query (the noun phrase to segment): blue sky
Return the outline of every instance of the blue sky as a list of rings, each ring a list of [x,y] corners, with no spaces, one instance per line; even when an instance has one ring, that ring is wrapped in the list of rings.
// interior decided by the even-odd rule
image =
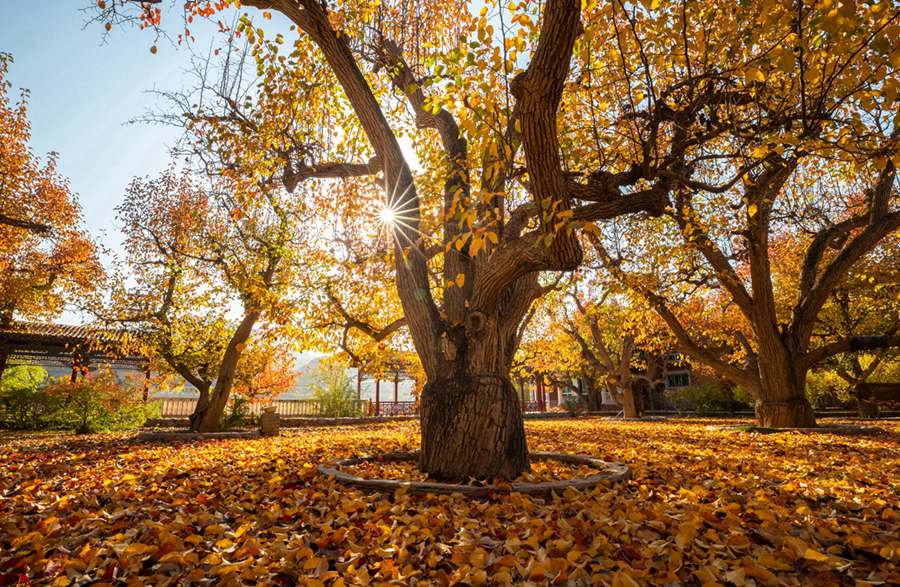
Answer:
[[[32,147],[41,157],[50,151],[58,152],[60,172],[68,179],[82,206],[86,227],[95,238],[114,251],[122,241],[115,222],[115,207],[123,198],[125,188],[133,177],[158,174],[170,161],[169,148],[181,134],[177,129],[140,123],[128,124],[129,120],[144,114],[158,104],[148,89],[176,90],[193,85],[195,80],[186,72],[190,65],[190,52],[164,39],[157,41],[153,32],[114,27],[107,36],[100,23],[88,23],[91,14],[82,10],[92,4],[91,0],[29,0],[6,3],[0,23],[0,51],[13,54],[14,60],[8,75],[16,98],[21,87],[31,91],[28,117],[32,125]],[[212,24],[195,24],[196,50],[204,54],[214,38]],[[171,13],[170,26],[178,28],[181,18]],[[62,320],[67,322],[78,321],[78,315],[67,313]],[[155,56],[149,51],[155,42],[158,48]]]

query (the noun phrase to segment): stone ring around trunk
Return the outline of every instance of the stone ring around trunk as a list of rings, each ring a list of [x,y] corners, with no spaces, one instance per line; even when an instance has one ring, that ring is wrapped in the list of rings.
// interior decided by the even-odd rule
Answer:
[[[554,460],[568,464],[583,465],[596,469],[598,473],[590,476],[563,480],[533,483],[525,482],[513,482],[501,485],[470,485],[432,481],[422,481],[362,478],[340,470],[339,467],[356,465],[365,462],[383,462],[416,461],[420,455],[416,452],[395,452],[342,459],[331,464],[319,464],[318,469],[322,475],[333,477],[338,483],[367,490],[386,491],[393,491],[406,488],[410,493],[419,494],[434,493],[445,494],[458,493],[472,497],[485,497],[495,494],[505,494],[513,492],[532,495],[547,495],[553,492],[561,492],[568,488],[581,489],[589,489],[603,482],[618,482],[631,478],[631,471],[626,464],[609,462],[583,455],[543,452],[531,452],[528,457],[532,460]]]

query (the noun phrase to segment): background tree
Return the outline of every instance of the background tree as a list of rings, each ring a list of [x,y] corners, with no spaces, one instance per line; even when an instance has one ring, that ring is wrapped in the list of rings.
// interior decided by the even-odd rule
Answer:
[[[583,295],[574,290],[569,292],[569,299],[574,306],[573,311],[567,312],[562,325],[563,332],[575,342],[584,361],[586,377],[592,387],[605,389],[611,398],[622,408],[625,418],[637,418],[641,416],[643,408],[640,398],[641,389],[647,387],[652,388],[664,382],[665,363],[660,360],[667,349],[661,349],[653,342],[659,325],[643,318],[639,307],[630,303],[614,290],[607,289],[589,301],[583,300]]]
[[[92,288],[102,275],[96,247],[81,226],[81,210],[65,179],[58,174],[54,153],[42,162],[29,147],[30,125],[27,119],[28,93],[23,91],[18,103],[12,103],[9,95],[10,85],[6,78],[11,59],[8,54],[0,53],[0,327],[8,327],[15,318],[49,320],[59,315],[67,303],[75,303]],[[7,356],[0,354],[0,374],[6,366]]]
[[[199,390],[200,397],[191,420],[192,430],[216,431],[238,374],[238,365],[258,322],[265,319],[268,334],[291,323],[292,311],[288,293],[299,264],[298,256],[303,233],[298,229],[299,210],[271,191],[262,196],[267,205],[254,207],[252,214],[244,214],[230,185],[204,185],[189,175],[169,169],[156,179],[134,180],[118,212],[126,238],[125,276],[114,283],[108,313],[113,320],[134,324],[144,340],[171,368]]]
[[[740,50],[742,64],[732,64],[744,79],[726,75],[737,92],[722,109],[704,108],[704,126],[673,128],[671,141],[690,140],[727,119],[716,138],[683,159],[672,176],[672,207],[667,213],[669,236],[659,238],[664,247],[651,257],[664,269],[652,270],[629,263],[648,248],[611,250],[609,242],[597,241],[610,266],[657,308],[694,359],[713,365],[720,374],[748,389],[756,398],[760,423],[770,426],[814,426],[811,407],[805,396],[805,376],[810,367],[836,354],[898,343],[895,336],[860,337],[846,336],[820,346],[813,337],[823,305],[861,259],[878,254],[879,243],[900,226],[900,213],[896,209],[896,110],[897,10],[888,3],[863,5],[847,2],[831,8],[801,4],[775,5],[740,26],[741,34],[756,41]],[[668,281],[664,272],[677,272],[721,291],[749,325],[749,340],[743,345],[749,356],[747,365],[724,361],[690,334],[661,292]],[[806,248],[790,303],[779,307],[773,282],[771,251],[773,239],[786,232],[801,235]],[[659,25],[655,19],[639,18],[635,23],[636,53]],[[645,74],[647,92],[659,69],[650,61],[636,67]],[[724,30],[739,10],[716,13],[715,28]],[[626,276],[629,268],[643,276]],[[754,104],[741,105],[750,96]]]
[[[257,332],[243,352],[238,364],[233,390],[235,394],[249,400],[266,402],[276,398],[279,394],[291,391],[295,386],[300,374],[296,368],[296,357],[291,351],[292,346],[289,342],[274,336],[268,336],[263,332]]]

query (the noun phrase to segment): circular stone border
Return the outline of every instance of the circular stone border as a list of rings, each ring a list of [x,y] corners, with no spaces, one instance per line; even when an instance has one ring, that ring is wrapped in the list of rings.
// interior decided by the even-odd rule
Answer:
[[[319,464],[318,469],[321,474],[332,477],[341,484],[369,490],[392,491],[404,488],[415,494],[435,493],[444,494],[460,493],[467,496],[482,497],[498,493],[504,494],[515,492],[532,495],[545,495],[568,488],[581,489],[591,488],[604,481],[617,482],[631,479],[631,472],[626,464],[609,462],[584,455],[577,455],[560,453],[536,452],[529,453],[529,458],[535,460],[554,460],[569,464],[586,465],[603,472],[591,476],[565,480],[534,483],[522,482],[515,482],[500,486],[492,485],[477,486],[431,481],[422,481],[379,479],[366,479],[341,471],[336,467],[353,465],[365,462],[392,462],[418,460],[419,451],[385,453],[377,455],[368,455],[343,459],[330,464]]]

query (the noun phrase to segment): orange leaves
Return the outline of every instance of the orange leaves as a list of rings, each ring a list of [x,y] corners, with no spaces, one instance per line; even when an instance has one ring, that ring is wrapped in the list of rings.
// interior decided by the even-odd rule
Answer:
[[[182,445],[132,444],[123,436],[3,438],[0,461],[0,581],[30,581],[41,584],[157,584],[211,580],[224,584],[378,585],[385,583],[535,585],[810,584],[899,581],[898,519],[889,473],[900,465],[891,437],[839,437],[828,434],[754,434],[717,430],[695,422],[629,423],[601,420],[528,422],[529,442],[533,449],[589,453],[629,463],[636,476],[625,484],[543,498],[512,494],[481,501],[451,496],[361,493],[317,476],[313,463],[358,453],[413,449],[417,432],[414,424],[307,429],[290,436],[256,440],[203,441]],[[551,475],[536,462],[531,476]]]

